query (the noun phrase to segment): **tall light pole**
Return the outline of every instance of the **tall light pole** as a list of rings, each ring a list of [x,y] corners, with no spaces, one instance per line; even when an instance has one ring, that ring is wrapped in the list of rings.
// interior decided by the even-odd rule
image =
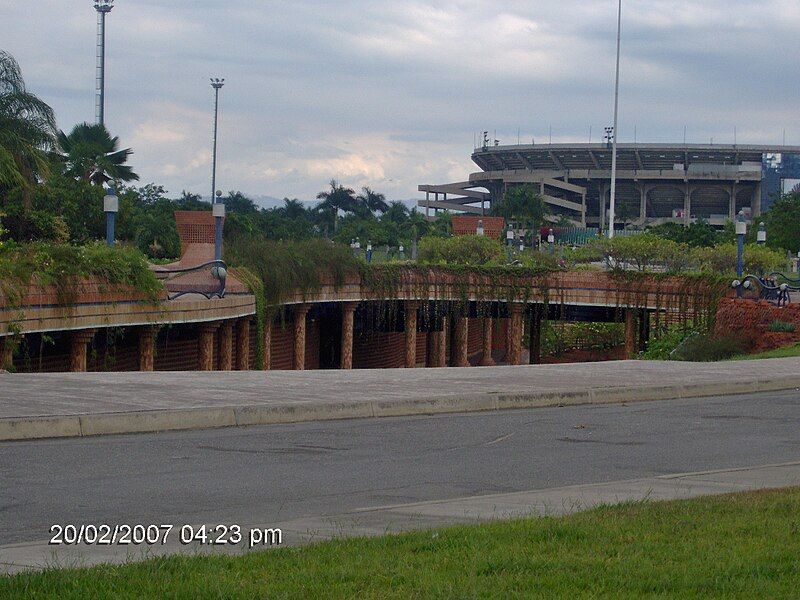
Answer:
[[[211,85],[214,90],[215,95],[213,137],[212,164],[212,188],[211,193],[212,211],[215,218],[215,260],[221,260],[222,244],[222,224],[225,214],[225,209],[224,204],[221,199],[221,193],[216,190],[216,173],[218,118],[219,92],[224,84],[225,79],[211,78]]]
[[[97,47],[96,52],[97,56],[96,67],[96,122],[101,125],[104,125],[104,87],[105,55],[105,16],[112,11],[114,0],[95,0],[94,7],[97,12]]]
[[[614,113],[612,150],[612,169],[611,178],[609,228],[608,237],[613,239],[614,233],[615,207],[616,181],[617,151],[618,123],[619,78],[620,76],[620,61],[622,0],[618,0],[618,19],[617,40],[616,63],[615,86]]]

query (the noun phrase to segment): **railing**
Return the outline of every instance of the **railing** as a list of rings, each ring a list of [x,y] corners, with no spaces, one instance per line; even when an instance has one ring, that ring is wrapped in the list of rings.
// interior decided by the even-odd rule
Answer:
[[[157,267],[153,269],[157,278],[163,282],[165,288],[169,294],[167,299],[172,300],[188,294],[199,294],[209,299],[216,297],[221,298],[225,297],[227,274],[227,266],[225,262],[220,260],[216,260],[192,267],[175,269],[170,269]]]
[[[792,279],[781,273],[774,272],[766,276],[747,275],[740,280],[733,280],[732,287],[737,291],[737,295],[741,297],[745,291],[752,290],[754,282],[758,287],[759,298],[773,303],[779,306],[787,306],[791,300],[790,292],[800,292],[800,280]],[[778,283],[778,279],[783,279],[784,283]]]

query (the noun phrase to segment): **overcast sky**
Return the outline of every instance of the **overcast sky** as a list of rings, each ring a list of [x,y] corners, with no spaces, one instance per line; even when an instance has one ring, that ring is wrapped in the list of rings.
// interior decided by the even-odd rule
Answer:
[[[612,119],[616,10],[615,0],[330,1],[178,0],[118,0],[108,19],[106,125],[136,152],[130,161],[144,182],[159,182],[176,196],[183,188],[209,196],[213,94],[208,77],[226,77],[221,99],[218,188],[253,194],[310,199],[333,177],[356,189],[366,184],[394,199],[418,198],[417,184],[459,181],[478,168],[469,160],[474,135],[485,128],[506,143],[547,141],[551,126],[553,142],[588,141],[590,124],[595,142]],[[624,0],[620,141],[649,141],[682,141],[684,124],[690,141],[732,143],[736,126],[740,143],[781,143],[785,128],[787,143],[800,144],[800,2],[793,0],[742,1]],[[0,46],[17,57],[29,88],[54,107],[62,130],[94,117],[95,14],[91,0],[0,0]]]

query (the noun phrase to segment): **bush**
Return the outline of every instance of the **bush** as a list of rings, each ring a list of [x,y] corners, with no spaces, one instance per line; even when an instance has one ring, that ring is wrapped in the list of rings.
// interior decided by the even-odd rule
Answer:
[[[796,326],[792,323],[777,320],[772,322],[768,328],[770,332],[785,332],[792,333],[796,331]]]
[[[658,337],[652,339],[648,342],[646,351],[641,354],[640,357],[647,360],[671,360],[676,350],[687,338],[699,335],[701,331],[694,329],[685,327],[681,325],[674,325]]]
[[[721,274],[735,274],[737,259],[737,244],[721,244],[710,248],[695,248],[692,253],[692,262],[701,270]],[[745,273],[767,273],[771,271],[778,270],[785,266],[786,260],[782,253],[756,244],[747,244],[744,249],[744,267]]]
[[[650,270],[654,267],[661,267],[668,271],[675,272],[681,272],[688,268],[688,246],[647,233],[626,237],[604,238],[598,238],[590,243],[589,255],[598,255],[609,258],[613,264],[622,268],[627,264],[633,265],[638,271],[642,272]]]
[[[442,238],[427,236],[420,240],[418,251],[418,262],[422,264],[447,265],[463,265],[476,266],[499,265],[505,264],[505,253],[504,248],[500,241],[484,236],[467,235],[448,238]]]
[[[673,354],[673,359],[682,361],[701,362],[709,362],[723,360],[748,352],[748,343],[741,338],[730,335],[718,337],[714,337],[708,334],[700,334],[686,338]]]

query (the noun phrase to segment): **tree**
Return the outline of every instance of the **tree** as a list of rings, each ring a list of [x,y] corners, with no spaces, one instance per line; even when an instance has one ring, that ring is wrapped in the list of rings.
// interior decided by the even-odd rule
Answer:
[[[357,204],[354,190],[345,187],[337,183],[335,179],[330,180],[330,190],[321,192],[317,194],[317,199],[322,200],[316,207],[316,212],[326,215],[330,215],[332,222],[334,233],[338,228],[338,222],[339,212],[355,212]]]
[[[31,201],[31,190],[38,181],[47,177],[49,170],[48,152],[54,148],[56,127],[54,113],[51,107],[26,90],[19,65],[9,53],[0,50],[0,186],[8,188],[19,187],[23,189],[23,201],[26,211],[30,209]]]
[[[775,202],[763,218],[767,232],[767,246],[787,250],[795,254],[800,250],[800,193],[795,192],[784,195]],[[756,225],[750,228],[754,231],[759,227]]]
[[[73,178],[101,185],[112,180],[127,182],[138,180],[138,176],[126,163],[133,151],[129,148],[120,150],[118,137],[112,137],[104,125],[84,123],[75,126],[68,136],[62,130],[58,135],[58,142],[63,152],[60,156],[65,165],[65,173]]]
[[[389,208],[384,194],[375,192],[370,188],[366,186],[362,188],[362,193],[357,196],[357,200],[359,204],[367,209],[368,213],[373,214],[377,212],[385,213]]]
[[[529,184],[511,187],[499,202],[492,202],[491,215],[502,216],[507,220],[513,220],[527,227],[532,231],[538,230],[541,226],[545,217],[550,211],[536,188]]]

